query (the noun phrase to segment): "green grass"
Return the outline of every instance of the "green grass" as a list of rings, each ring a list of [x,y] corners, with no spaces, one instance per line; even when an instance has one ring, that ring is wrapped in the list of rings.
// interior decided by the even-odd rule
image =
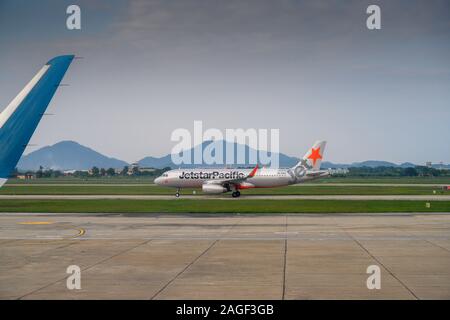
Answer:
[[[78,213],[95,213],[99,212],[106,213],[366,213],[389,212],[450,212],[450,201],[430,201],[431,207],[427,209],[425,201],[393,201],[373,200],[369,201],[349,200],[246,200],[242,199],[226,200],[205,200],[175,199],[173,200],[2,200],[0,204],[0,212],[37,212]]]
[[[81,178],[66,176],[55,178],[44,178],[25,180],[13,178],[8,180],[7,184],[22,184],[26,185],[33,184],[78,184],[82,185],[89,184],[148,184],[153,183],[154,177],[150,176],[132,177],[125,177],[121,176],[113,177],[95,177]]]
[[[444,177],[378,177],[332,177],[320,179],[312,181],[312,183],[319,183],[323,184],[332,183],[363,183],[368,184],[372,183],[401,184],[446,184],[450,185],[450,176]]]
[[[265,188],[244,190],[242,194],[257,195],[266,195],[270,194],[279,195],[432,195],[435,190],[437,195],[442,194],[450,195],[450,191],[443,191],[437,187],[427,186],[351,186],[304,185],[300,186],[293,186],[278,188]],[[136,185],[129,185],[125,186],[117,185],[88,185],[73,185],[69,186],[65,185],[13,185],[15,186],[7,185],[0,189],[0,194],[7,195],[155,195],[174,194],[176,189],[156,186]],[[194,189],[184,189],[181,194],[192,194]],[[196,190],[197,194],[201,194],[201,190]]]
[[[94,177],[82,178],[70,177],[48,178],[29,180],[10,179],[7,184],[78,184],[82,185],[89,184],[146,184],[153,183],[154,177],[149,176],[133,177],[126,177],[118,176],[116,177]],[[418,184],[450,184],[450,177],[330,177],[312,181],[310,182],[315,184],[318,183],[322,184],[333,183],[385,183]]]
[[[170,189],[156,186],[128,185],[127,186],[115,185],[111,186],[107,185],[69,185],[71,186],[63,185],[16,185],[13,186],[6,185],[0,190],[0,194],[9,195],[108,195],[139,195],[162,194],[173,194],[175,193],[174,189]]]

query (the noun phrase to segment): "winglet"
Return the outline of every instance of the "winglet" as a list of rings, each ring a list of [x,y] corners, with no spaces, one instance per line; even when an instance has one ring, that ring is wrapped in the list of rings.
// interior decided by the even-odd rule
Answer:
[[[0,114],[0,186],[4,183],[16,166],[25,148],[28,144],[38,124],[60,83],[70,64],[74,57],[73,55],[66,55],[55,57],[48,61],[22,90]]]
[[[248,178],[250,178],[254,176],[255,175],[258,168],[258,166],[257,164],[253,170],[252,170],[248,176]]]

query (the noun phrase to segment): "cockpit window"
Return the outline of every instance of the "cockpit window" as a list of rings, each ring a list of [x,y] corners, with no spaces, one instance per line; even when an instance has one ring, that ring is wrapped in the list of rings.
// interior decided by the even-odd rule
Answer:
[[[164,177],[168,177],[168,175],[169,174],[165,173],[161,175]]]

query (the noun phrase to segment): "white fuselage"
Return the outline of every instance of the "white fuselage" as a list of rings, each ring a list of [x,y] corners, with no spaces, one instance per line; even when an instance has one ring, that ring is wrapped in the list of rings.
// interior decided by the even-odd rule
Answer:
[[[202,188],[203,184],[218,181],[237,179],[247,177],[252,170],[253,169],[177,169],[166,172],[155,180],[156,185],[179,188]],[[238,184],[236,187],[237,189],[258,188],[280,187],[301,182],[297,179],[294,179],[288,172],[289,169],[273,169],[263,168],[256,171],[255,175]],[[306,176],[303,180],[309,180]]]
[[[180,196],[179,190],[183,188],[202,188],[203,193],[218,194],[232,191],[232,197],[240,197],[240,189],[280,187],[328,176],[329,170],[320,170],[320,165],[323,157],[326,141],[320,140],[313,145],[299,162],[291,168],[285,169],[281,169],[259,168],[257,164],[253,169],[234,169],[230,168],[220,169],[211,168],[205,169],[180,169],[167,171],[153,181],[158,185],[177,188],[176,197]]]

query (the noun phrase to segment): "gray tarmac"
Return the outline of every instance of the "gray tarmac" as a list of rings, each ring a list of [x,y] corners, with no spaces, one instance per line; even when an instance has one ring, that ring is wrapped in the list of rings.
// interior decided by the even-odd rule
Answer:
[[[222,195],[181,195],[179,199],[193,199],[204,200],[213,199],[238,201],[240,199],[257,200],[265,199],[280,200],[411,200],[434,201],[450,201],[450,195],[246,195],[244,192],[238,199],[232,198],[230,194]],[[26,200],[100,200],[104,199],[141,200],[169,200],[176,199],[174,195],[0,195],[0,200],[13,200],[17,199]]]
[[[330,214],[218,215],[118,214],[48,214],[6,213],[0,215],[0,299],[336,299],[450,299],[450,214]],[[81,290],[69,290],[66,285],[67,275],[66,270],[69,265],[78,265],[81,269]],[[368,289],[366,283],[368,277],[367,268],[375,264],[381,269],[381,289]]]
[[[447,184],[425,183],[302,183],[289,186],[291,187],[299,187],[322,186],[324,187],[329,186],[370,186],[401,187],[399,186],[408,187],[436,187],[441,188],[445,186],[449,186],[450,182]],[[20,187],[21,186],[111,186],[115,187],[124,186],[136,186],[155,187],[158,185],[151,183],[86,183],[85,181],[81,181],[76,183],[63,183],[59,182],[51,183],[7,183],[6,186]]]

